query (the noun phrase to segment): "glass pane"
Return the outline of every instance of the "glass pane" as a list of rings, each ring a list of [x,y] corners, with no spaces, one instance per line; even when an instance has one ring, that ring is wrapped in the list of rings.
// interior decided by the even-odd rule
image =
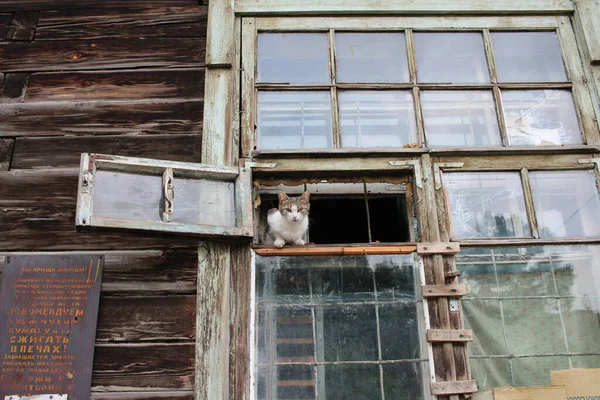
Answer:
[[[458,238],[505,237],[526,237],[531,235],[528,223],[520,177],[519,173],[505,172],[484,172],[480,173],[443,173],[444,184],[448,194],[452,215],[453,237]]]
[[[342,147],[401,147],[409,143],[417,142],[413,99],[411,91],[344,91],[339,94],[339,105],[341,125]]]
[[[301,92],[258,92],[258,136],[260,149],[295,149],[332,148],[332,125],[330,92],[309,91]]]
[[[556,32],[491,32],[493,50],[499,82],[524,82],[563,81],[567,80]]]
[[[420,32],[414,34],[414,38],[419,82],[446,83],[484,83],[490,81],[482,37],[482,33],[454,33]]]
[[[257,64],[258,74],[258,82],[302,84],[318,84],[329,83],[328,42],[326,33],[260,33],[258,37],[258,60]]]
[[[530,178],[539,229],[541,237],[567,237],[600,236],[600,201],[594,172],[586,170],[579,171],[556,171],[530,172]]]
[[[93,205],[93,215],[106,218],[129,219],[143,221],[162,221],[162,213],[164,209],[164,203],[162,191],[162,176],[156,175],[147,175],[98,170],[96,174]],[[186,179],[174,177],[174,203],[172,220],[176,223],[199,225],[226,226],[235,226],[234,184],[230,182],[224,182],[201,179]]]
[[[423,316],[415,284],[415,272],[418,267],[412,254],[403,255],[351,256],[334,256],[256,257],[257,356],[255,366],[258,398],[288,399],[313,398],[340,399],[367,399],[380,398],[382,389],[387,393],[387,398],[430,398],[422,390],[430,391],[422,376],[428,377],[425,361],[427,356],[420,340],[424,335],[421,328]]]
[[[408,82],[409,76],[404,33],[396,32],[392,33],[336,33],[336,52],[337,82]]]
[[[482,91],[421,91],[421,97],[422,109],[425,129],[428,146],[446,146],[450,147],[469,146],[480,146],[501,145],[500,136],[492,92]]]
[[[505,116],[508,137],[510,146],[529,145],[539,146],[548,145],[581,144],[582,140],[572,96],[570,92],[562,90],[529,90],[525,91],[509,90],[502,90],[502,100]]]
[[[462,301],[466,327],[473,329],[475,339],[468,347],[469,351],[478,361],[472,360],[473,375],[485,388],[489,381],[498,383],[490,386],[514,385],[520,386],[549,384],[548,371],[558,369],[600,366],[600,245],[555,245],[543,246],[484,248],[475,247],[463,248],[457,256],[457,269],[470,272],[460,276],[470,289],[488,285],[486,290],[478,289]],[[480,275],[488,274],[491,278],[486,280],[476,277],[475,272],[479,268]],[[496,356],[495,362],[483,358],[489,355]],[[500,293],[492,299],[488,297],[488,293]]]

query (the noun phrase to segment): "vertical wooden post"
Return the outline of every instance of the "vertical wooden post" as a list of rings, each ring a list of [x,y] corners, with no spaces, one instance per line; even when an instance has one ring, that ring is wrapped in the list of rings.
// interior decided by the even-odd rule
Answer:
[[[249,369],[247,364],[249,357],[249,344],[250,270],[250,246],[245,244],[231,244],[204,242],[199,245],[196,324],[195,387],[194,394],[196,400],[243,399],[249,396]],[[234,0],[210,1],[207,34],[207,39],[202,163],[219,165],[234,165],[238,158],[234,155],[239,149],[233,147],[232,126],[235,122],[234,114],[235,57],[235,27]]]

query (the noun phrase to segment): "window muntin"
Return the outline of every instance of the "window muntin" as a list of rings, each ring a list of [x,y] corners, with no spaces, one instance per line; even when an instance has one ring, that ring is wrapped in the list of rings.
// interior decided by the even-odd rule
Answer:
[[[453,238],[481,238],[504,237],[526,237],[531,235],[527,217],[525,202],[520,175],[516,172],[474,172],[470,173],[454,172],[444,174],[444,184],[448,194],[452,217]]]
[[[507,385],[522,386],[545,385],[550,384],[548,371],[569,368],[600,368],[600,296],[599,275],[600,245],[553,245],[545,246],[483,248],[463,247],[457,257],[457,266],[470,290],[462,300],[466,326],[474,330],[474,341],[468,345],[471,362],[471,370],[480,390]]]
[[[320,398],[400,398],[423,399],[428,398],[427,352],[420,340],[423,335],[423,323],[418,281],[418,266],[412,254],[398,255],[323,257],[256,257],[257,362],[257,398],[316,398],[317,391]],[[287,385],[294,380],[296,385]]]
[[[258,31],[259,44],[263,35],[287,35],[290,39],[285,51],[282,62],[287,62],[287,54],[296,42],[295,35],[313,35],[329,43],[329,51],[322,45],[315,46],[314,51],[321,54],[318,63],[323,71],[328,57],[330,78],[325,79],[325,72],[320,73],[320,83],[311,84],[286,80],[268,80],[261,73],[255,87],[259,97],[264,90],[275,90],[295,92],[311,89],[327,90],[331,93],[329,109],[332,123],[331,138],[313,149],[357,147],[372,148],[394,148],[422,146],[446,146],[443,140],[429,137],[430,132],[419,126],[433,126],[437,121],[419,110],[426,105],[418,94],[430,88],[445,92],[451,89],[494,89],[492,102],[497,119],[503,119],[506,110],[506,126],[503,122],[488,140],[474,141],[468,138],[473,135],[470,125],[463,123],[458,133],[451,132],[463,146],[545,146],[583,143],[576,110],[568,101],[572,100],[571,91],[574,85],[568,79],[555,31],[527,31],[517,32],[482,29],[471,31],[420,31],[403,30],[380,32],[337,30],[332,29],[328,32],[298,33],[272,33],[265,31]],[[412,128],[404,128],[398,136],[397,128],[389,125],[389,114],[383,113],[382,121],[370,120],[378,134],[365,137],[359,145],[357,140],[342,140],[350,127],[341,105],[343,96],[349,90],[369,90],[374,95],[387,96],[386,91],[411,88],[414,93],[414,117],[420,134],[414,138]],[[510,92],[523,92],[525,96],[543,92],[560,92],[560,104],[566,107],[560,112],[544,118],[555,105],[550,102],[537,109],[528,109],[529,113],[543,115],[524,120],[531,125],[524,125],[518,107],[511,103]],[[535,72],[531,79],[516,81],[495,76],[504,74],[511,60],[522,63],[528,68],[537,68],[537,59],[549,61],[545,68]],[[523,46],[528,49],[533,46],[537,58],[532,61],[530,56],[521,56],[505,48],[513,33],[518,38],[524,35],[531,38],[523,41]],[[258,143],[257,150],[269,150],[303,148],[290,145],[284,146],[272,135],[266,140],[261,140],[263,121],[257,121]],[[428,103],[430,114],[441,114],[445,110],[432,108]],[[503,109],[501,92],[506,92],[508,97]],[[496,55],[503,65],[495,66]],[[265,58],[261,55],[259,46],[259,64]],[[380,138],[397,138],[391,142]]]

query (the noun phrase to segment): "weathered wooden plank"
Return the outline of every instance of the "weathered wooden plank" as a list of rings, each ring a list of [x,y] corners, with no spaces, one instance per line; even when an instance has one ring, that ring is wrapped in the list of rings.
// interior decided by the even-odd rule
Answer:
[[[110,345],[96,345],[95,349],[92,379],[92,389],[97,391],[101,386],[103,390],[119,392],[131,390],[135,388],[148,391],[166,389],[192,390],[194,380],[194,344],[179,344]]]
[[[426,335],[428,342],[464,342],[473,340],[473,334],[472,330],[455,330],[433,329],[428,329]]]
[[[110,342],[193,341],[195,337],[195,318],[196,296],[171,296],[133,297],[101,297],[96,334],[96,342]]]
[[[0,171],[7,171],[11,164],[11,160],[13,153],[14,139],[0,138]]]
[[[45,11],[40,13],[36,40],[104,39],[115,38],[193,37],[202,38],[206,37],[208,11],[206,6],[170,7],[165,2],[164,6],[134,8],[94,9],[69,9]]]
[[[47,137],[40,137],[30,138],[20,137],[16,139],[12,165],[12,169],[68,168],[74,168],[79,166],[81,152],[87,152],[160,159],[185,162],[194,162],[199,163],[201,159],[201,135],[167,135],[117,136]]]
[[[584,34],[585,44],[590,57],[591,62],[596,63],[600,63],[600,31],[598,28],[598,21],[600,21],[600,0],[574,0],[575,8],[577,17],[579,20]]]
[[[197,260],[197,247],[164,250],[128,251],[86,251],[86,254],[101,254],[105,256],[105,262],[102,281],[102,294],[108,294],[112,297],[119,296],[130,297],[134,295],[144,295],[153,296],[165,294],[196,294]],[[1,274],[5,257],[10,254],[20,254],[11,252],[0,253],[0,272]],[[78,254],[75,252],[46,252],[45,254]]]
[[[477,392],[477,387],[476,382],[472,380],[466,381],[458,381],[436,382],[431,382],[431,393],[435,395],[448,395],[455,394],[472,393]]]
[[[463,284],[441,284],[439,285],[425,285],[422,287],[423,297],[429,298],[430,297],[458,297],[463,296],[467,294],[466,286]]]
[[[233,27],[235,15],[234,14],[234,6],[235,0],[221,0],[209,3],[210,19],[208,23],[207,36],[207,48],[206,61],[207,65],[225,65],[232,66],[234,58],[233,32],[228,28]]]
[[[382,14],[386,15],[393,14],[520,14],[558,14],[572,12],[574,7],[570,0],[524,0],[520,1],[510,0],[466,0],[458,2],[450,2],[442,0],[332,0],[325,2],[318,0],[299,2],[292,0],[235,0],[235,7],[236,13],[258,15],[271,15],[275,14],[298,15],[317,14],[321,13],[346,15],[351,14]]]
[[[7,14],[0,13],[0,42],[2,42],[6,40],[9,28],[12,18],[12,14],[6,13]]]
[[[193,400],[193,391],[170,391],[148,392],[147,391],[141,392],[133,392],[135,391],[127,392],[123,391],[123,392],[114,393],[108,392],[91,392],[91,400]]]
[[[24,207],[20,206],[0,208],[0,250],[31,250],[85,250],[104,249],[108,250],[123,249],[143,249],[173,246],[188,246],[198,242],[194,238],[156,233],[116,231],[105,229],[96,232],[82,233],[75,232],[75,206],[64,207],[57,203],[53,204],[49,203],[47,207]],[[43,196],[42,190],[37,196]]]
[[[437,243],[417,243],[417,253],[421,255],[428,254],[454,254],[460,252],[460,247],[459,243],[447,242],[441,242]]]
[[[69,9],[94,8],[115,8],[153,6],[163,6],[182,7],[198,5],[198,0],[89,0],[85,1],[73,0],[3,0],[0,4],[0,12],[8,12],[22,10],[46,10]]]
[[[78,169],[73,168],[71,169],[31,171],[9,171],[0,173],[0,207],[40,207],[54,205],[63,207],[63,209],[74,209],[76,201],[78,174]]]
[[[386,246],[300,246],[296,246],[280,248],[270,247],[256,247],[253,251],[262,256],[287,256],[310,255],[358,255],[381,254],[408,254],[414,252],[418,247],[413,245],[397,246],[392,246],[388,245]]]
[[[40,101],[49,101],[88,100],[92,101],[109,100],[138,100],[175,98],[180,99],[202,99],[204,91],[204,68],[195,68],[193,69],[134,70],[122,70],[110,72],[93,71],[70,73],[35,73],[30,75],[25,101],[29,102]]]
[[[202,100],[164,101],[155,101],[119,102],[61,102],[13,103],[3,105],[0,109],[0,132],[7,136],[87,135],[124,134],[199,134],[202,128],[202,114],[203,104]]]
[[[439,157],[439,161],[443,163],[451,163],[460,162],[464,163],[463,167],[452,169],[460,172],[472,170],[506,170],[519,171],[523,168],[532,169],[557,169],[582,168],[577,160],[582,157],[575,155],[567,154],[545,155],[539,155],[524,155],[516,156],[510,155],[492,156],[470,157],[463,157],[447,156]]]
[[[23,99],[28,80],[29,74],[25,73],[5,73],[3,79],[3,85],[0,85],[0,103],[10,102]]]
[[[70,70],[85,70],[163,67],[171,68],[180,67],[196,67],[203,66],[205,54],[204,41],[196,38],[162,38],[140,39],[130,38],[126,39],[118,39],[83,41],[78,40],[62,41],[38,41],[29,43],[13,42],[3,43],[0,47],[0,59],[2,59],[2,71],[7,72],[32,71],[38,72]]]
[[[22,11],[18,12],[15,12],[9,28],[7,39],[11,41],[30,41],[34,39],[38,20],[39,12],[35,11]]]

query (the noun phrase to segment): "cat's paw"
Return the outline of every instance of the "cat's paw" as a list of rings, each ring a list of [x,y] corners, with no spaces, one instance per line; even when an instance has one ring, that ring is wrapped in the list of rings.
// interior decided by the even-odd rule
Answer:
[[[300,245],[301,246],[305,244],[305,241],[302,239],[298,239],[294,241],[295,246],[296,245]]]
[[[282,239],[276,239],[274,242],[274,246],[278,248],[280,248],[284,247],[285,243],[286,242]]]

